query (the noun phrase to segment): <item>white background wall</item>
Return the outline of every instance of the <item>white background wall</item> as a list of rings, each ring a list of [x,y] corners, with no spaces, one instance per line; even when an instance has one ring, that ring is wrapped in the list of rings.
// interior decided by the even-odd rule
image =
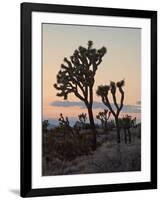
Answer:
[[[19,156],[20,152],[20,133],[19,129],[20,123],[20,117],[19,115],[20,111],[19,107],[20,101],[20,94],[19,90],[20,86],[20,3],[23,1],[17,0],[7,0],[1,1],[0,8],[0,79],[0,142],[0,199],[11,200],[20,199],[19,194],[19,178],[20,180],[19,172],[20,168],[19,166],[20,160]],[[34,2],[40,2],[51,3],[84,5],[93,6],[121,8],[158,10],[158,36],[160,33],[160,17],[161,19],[160,13],[161,9],[160,0],[137,0],[133,1],[125,0],[80,0],[67,0],[69,1],[62,0],[40,1],[35,0]],[[106,193],[98,194],[76,195],[53,197],[42,197],[38,199],[63,199],[70,200],[75,199],[79,200],[83,199],[100,200],[108,199],[112,200],[116,199],[123,200],[129,199],[128,200],[144,199],[148,200],[153,199],[161,199],[160,179],[158,185],[159,189],[155,190],[134,191],[126,192]],[[161,59],[158,57],[158,85],[161,85],[161,79],[159,73],[161,77],[160,63],[161,65]],[[161,151],[160,142],[160,135],[161,125],[158,130],[158,152]],[[158,38],[158,56],[160,53],[160,46],[161,48],[160,38]],[[158,107],[158,112],[160,112],[158,119],[161,120],[161,103]],[[158,163],[158,170],[161,166],[161,160],[158,155],[159,160]],[[161,91],[159,94],[158,102],[161,102]],[[157,176],[160,177],[160,170]]]

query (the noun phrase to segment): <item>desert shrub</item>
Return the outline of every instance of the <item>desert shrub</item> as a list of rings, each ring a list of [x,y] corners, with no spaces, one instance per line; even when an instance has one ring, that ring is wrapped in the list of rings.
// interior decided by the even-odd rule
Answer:
[[[44,120],[42,123],[42,127],[44,132],[47,132],[49,124],[49,121],[48,120]]]
[[[55,131],[48,135],[48,137],[46,140],[46,142],[43,147],[44,156],[46,156],[50,158],[57,158],[61,160],[72,160],[79,156],[83,155],[87,155],[91,153],[92,151],[93,137],[92,133],[84,134],[76,135],[78,134],[72,135],[74,134],[67,130],[65,135],[59,134],[57,128],[56,131]]]
[[[84,129],[90,129],[91,127],[89,123],[86,123],[84,127],[86,128]]]

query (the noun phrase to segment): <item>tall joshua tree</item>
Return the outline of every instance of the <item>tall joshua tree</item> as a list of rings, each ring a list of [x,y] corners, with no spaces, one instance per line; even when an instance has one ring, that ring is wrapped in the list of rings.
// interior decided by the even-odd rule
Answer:
[[[63,99],[67,99],[69,94],[72,93],[79,99],[84,102],[87,108],[89,117],[90,125],[93,130],[95,130],[95,126],[94,121],[92,109],[93,101],[93,88],[95,81],[95,77],[98,67],[102,61],[102,59],[106,52],[106,48],[104,47],[97,49],[93,48],[93,42],[88,40],[88,44],[87,48],[81,46],[76,49],[71,57],[68,60],[65,56],[64,60],[64,64],[61,65],[61,68],[57,75],[57,83],[53,86],[59,91],[61,91],[56,95],[65,98]],[[97,132],[93,131],[94,135],[94,142],[96,145],[96,133]]]
[[[121,142],[120,138],[120,134],[119,119],[119,115],[123,107],[124,98],[124,94],[123,87],[126,81],[122,80],[116,83],[111,81],[110,84],[111,85],[98,86],[98,88],[96,92],[98,96],[101,96],[102,100],[102,101],[108,108],[114,117],[116,125],[117,131],[117,142],[119,143]],[[116,99],[116,94],[117,88],[121,95],[120,103],[119,105]],[[113,102],[114,105],[116,109],[112,106],[109,100],[109,91],[110,91],[112,96]]]

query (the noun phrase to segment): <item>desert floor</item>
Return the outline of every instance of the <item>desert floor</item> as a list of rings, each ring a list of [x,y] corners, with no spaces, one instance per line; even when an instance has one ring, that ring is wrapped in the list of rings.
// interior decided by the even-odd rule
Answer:
[[[45,158],[43,158],[43,176],[58,175],[78,174],[99,173],[116,172],[139,171],[141,170],[141,136],[139,127],[131,130],[132,138],[132,142],[125,145],[123,129],[121,132],[121,140],[122,140],[121,144],[117,144],[116,135],[116,131],[111,131],[106,134],[102,134],[102,133],[97,135],[97,142],[100,143],[96,150],[91,152],[89,155],[85,155],[79,156],[72,160],[61,160],[57,158],[53,157],[51,158],[50,162],[46,162]]]

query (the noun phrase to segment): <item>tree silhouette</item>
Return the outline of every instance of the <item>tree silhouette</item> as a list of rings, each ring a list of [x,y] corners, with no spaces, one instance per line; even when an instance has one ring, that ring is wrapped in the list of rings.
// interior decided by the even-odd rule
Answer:
[[[111,112],[106,109],[105,108],[103,112],[99,112],[96,116],[96,118],[100,120],[102,125],[102,129],[104,126],[106,129],[107,125],[107,122],[111,114]]]
[[[84,124],[86,123],[87,117],[86,113],[82,113],[78,115],[78,117],[81,123]]]
[[[131,143],[131,133],[130,128],[135,127],[136,123],[136,117],[132,119],[132,116],[128,115],[123,116],[120,120],[119,118],[119,123],[122,128],[123,128],[124,132],[124,139],[126,144],[127,142],[127,135],[128,137],[129,143]]]
[[[64,140],[66,140],[66,136],[70,134],[70,135],[74,136],[73,130],[72,129],[70,125],[68,117],[64,117],[62,113],[60,113],[60,118],[58,119],[59,123],[59,127],[61,131],[64,135]]]
[[[117,142],[119,143],[121,142],[120,137],[120,132],[119,121],[119,117],[120,111],[121,111],[123,107],[124,97],[124,93],[123,89],[122,89],[126,81],[122,80],[116,83],[112,81],[111,80],[110,85],[104,85],[98,86],[97,90],[96,92],[98,96],[101,96],[102,100],[102,101],[108,108],[112,114],[114,116],[117,130]],[[116,99],[116,94],[117,88],[121,95],[120,103],[119,105]],[[112,96],[114,105],[116,109],[116,112],[113,106],[111,104],[109,100],[109,91],[110,91]]]
[[[92,109],[93,101],[93,88],[95,81],[95,77],[98,67],[102,61],[103,56],[106,52],[106,48],[104,47],[97,49],[93,48],[93,42],[88,40],[88,44],[87,48],[81,46],[76,50],[74,52],[70,59],[64,58],[64,64],[61,64],[61,70],[58,72],[57,77],[57,83],[53,85],[56,89],[61,91],[57,93],[57,96],[64,97],[64,99],[67,99],[69,94],[72,93],[78,98],[82,101],[83,101],[86,106],[88,110],[89,119],[91,128],[95,130],[95,126],[94,121]],[[93,131],[94,135],[94,143],[96,146],[96,132],[97,131]]]
[[[69,128],[70,126],[69,122],[68,117],[64,118],[62,113],[60,113],[60,118],[58,119],[59,121],[59,126],[63,128]]]

